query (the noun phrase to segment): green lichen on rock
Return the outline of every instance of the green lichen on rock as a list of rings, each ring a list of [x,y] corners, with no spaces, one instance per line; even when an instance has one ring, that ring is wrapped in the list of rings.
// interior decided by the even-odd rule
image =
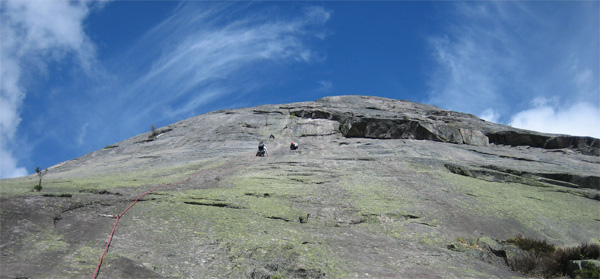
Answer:
[[[473,116],[409,102],[362,96],[338,96],[313,102],[214,112],[172,124],[151,140],[144,134],[50,168],[42,193],[31,192],[34,176],[0,181],[2,274],[12,278],[25,277],[79,278],[92,274],[115,222],[114,218],[142,194],[161,185],[157,191],[145,195],[122,217],[98,278],[385,278],[508,278],[520,275],[507,268],[504,260],[492,252],[483,254],[484,249],[498,250],[496,239],[507,239],[518,234],[566,246],[584,242],[599,243],[598,190],[589,186],[597,180],[600,160],[576,148],[550,149],[502,144],[526,145],[530,133],[526,131],[498,135],[499,131],[514,129],[482,121]],[[271,157],[254,157],[258,141],[266,141]],[[300,142],[299,150],[289,151],[289,141]],[[545,139],[545,135],[536,134],[535,139]]]
[[[253,274],[262,274],[266,276],[283,276],[287,278],[305,277],[314,278],[327,275],[327,278],[335,278],[343,273],[343,265],[325,246],[317,244],[325,242],[310,232],[310,223],[300,223],[298,216],[307,216],[305,212],[293,206],[288,199],[292,196],[309,192],[298,183],[286,178],[263,181],[253,173],[243,173],[226,179],[220,183],[231,186],[206,189],[175,192],[170,192],[157,203],[143,203],[136,206],[135,210],[144,212],[145,219],[123,217],[124,231],[140,226],[151,226],[157,228],[156,234],[169,234],[171,241],[182,244],[189,249],[196,249],[207,246],[212,246],[219,251],[227,261],[219,263],[219,267],[211,271],[227,278],[249,277]],[[191,274],[188,268],[178,263],[172,263],[171,270],[176,270],[185,276],[196,276],[199,274]],[[123,256],[139,257],[123,251],[115,251]],[[162,254],[177,253],[177,251],[161,250]],[[141,235],[146,240],[153,239],[153,235]],[[159,265],[161,262],[153,262],[149,265]]]
[[[574,195],[565,194],[554,187],[547,187],[541,188],[515,183],[505,183],[491,182],[444,172],[440,174],[443,180],[451,184],[453,191],[469,196],[469,199],[456,200],[456,204],[471,214],[518,221],[520,226],[547,238],[559,240],[574,235],[589,235],[593,230],[600,229],[599,225],[589,227],[589,224],[597,224],[598,212],[598,205],[597,201]],[[587,240],[593,242],[593,237]]]

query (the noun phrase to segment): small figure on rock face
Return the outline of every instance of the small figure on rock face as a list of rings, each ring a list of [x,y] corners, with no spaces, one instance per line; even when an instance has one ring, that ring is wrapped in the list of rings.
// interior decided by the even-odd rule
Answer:
[[[268,152],[266,147],[262,141],[259,144],[257,154],[256,152],[256,156],[259,156],[264,157],[265,155],[268,156]]]
[[[298,148],[298,144],[294,142],[291,142],[290,149],[291,150],[297,150]]]
[[[273,139],[274,141],[275,137],[273,134],[272,134],[269,134],[269,139]]]

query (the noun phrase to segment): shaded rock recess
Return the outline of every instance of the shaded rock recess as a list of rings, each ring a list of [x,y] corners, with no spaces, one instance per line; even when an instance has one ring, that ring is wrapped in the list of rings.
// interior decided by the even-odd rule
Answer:
[[[426,140],[482,146],[493,144],[516,146],[526,146],[550,149],[561,149],[566,148],[576,150],[589,155],[600,155],[600,140],[590,137],[583,137],[563,135],[553,135],[524,130],[488,122],[470,114],[442,110],[436,107],[405,101],[388,100],[370,97],[350,96],[324,98],[313,104],[298,108],[290,109],[290,113],[300,117],[315,119],[328,119],[340,122],[340,132],[346,137],[370,138],[379,139],[409,139]],[[341,98],[353,104],[351,107],[340,107],[336,106]],[[364,100],[368,100],[368,105],[364,104]]]

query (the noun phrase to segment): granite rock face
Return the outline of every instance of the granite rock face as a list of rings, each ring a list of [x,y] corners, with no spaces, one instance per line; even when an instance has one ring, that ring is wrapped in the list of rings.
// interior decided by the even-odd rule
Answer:
[[[526,146],[550,149],[558,149],[567,148],[576,150],[589,155],[600,155],[600,140],[590,137],[583,137],[546,134],[514,128],[484,121],[470,114],[442,110],[436,107],[404,101],[360,96],[341,96],[321,99],[311,106],[293,111],[297,116],[314,119],[321,118],[339,121],[341,133],[347,137],[359,137],[381,139],[407,139],[428,140],[453,143],[486,146],[490,143],[515,146]],[[353,104],[345,107],[335,104],[349,104]]]
[[[97,278],[491,278],[524,277],[505,266],[505,257],[495,243],[519,235],[566,247],[584,243],[599,243],[600,170],[599,139],[539,133],[483,121],[472,115],[442,110],[437,107],[404,101],[362,96],[338,96],[307,102],[218,111],[187,119],[106,147],[76,159],[49,168],[41,192],[31,192],[37,177],[0,180],[0,278],[76,278],[92,276],[115,221],[110,215],[118,215],[143,193],[156,189],[144,196],[122,217]],[[254,157],[259,140],[266,143],[270,157]],[[291,140],[300,144],[298,150],[289,150]]]

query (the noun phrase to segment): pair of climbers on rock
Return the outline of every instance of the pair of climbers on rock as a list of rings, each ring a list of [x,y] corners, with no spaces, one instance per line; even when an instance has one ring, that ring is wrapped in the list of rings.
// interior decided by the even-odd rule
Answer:
[[[264,143],[261,140],[258,146],[258,150],[256,154],[256,156],[264,157],[265,155],[268,156],[268,151]],[[292,141],[290,145],[290,150],[297,150],[298,148],[298,143],[296,143]]]

